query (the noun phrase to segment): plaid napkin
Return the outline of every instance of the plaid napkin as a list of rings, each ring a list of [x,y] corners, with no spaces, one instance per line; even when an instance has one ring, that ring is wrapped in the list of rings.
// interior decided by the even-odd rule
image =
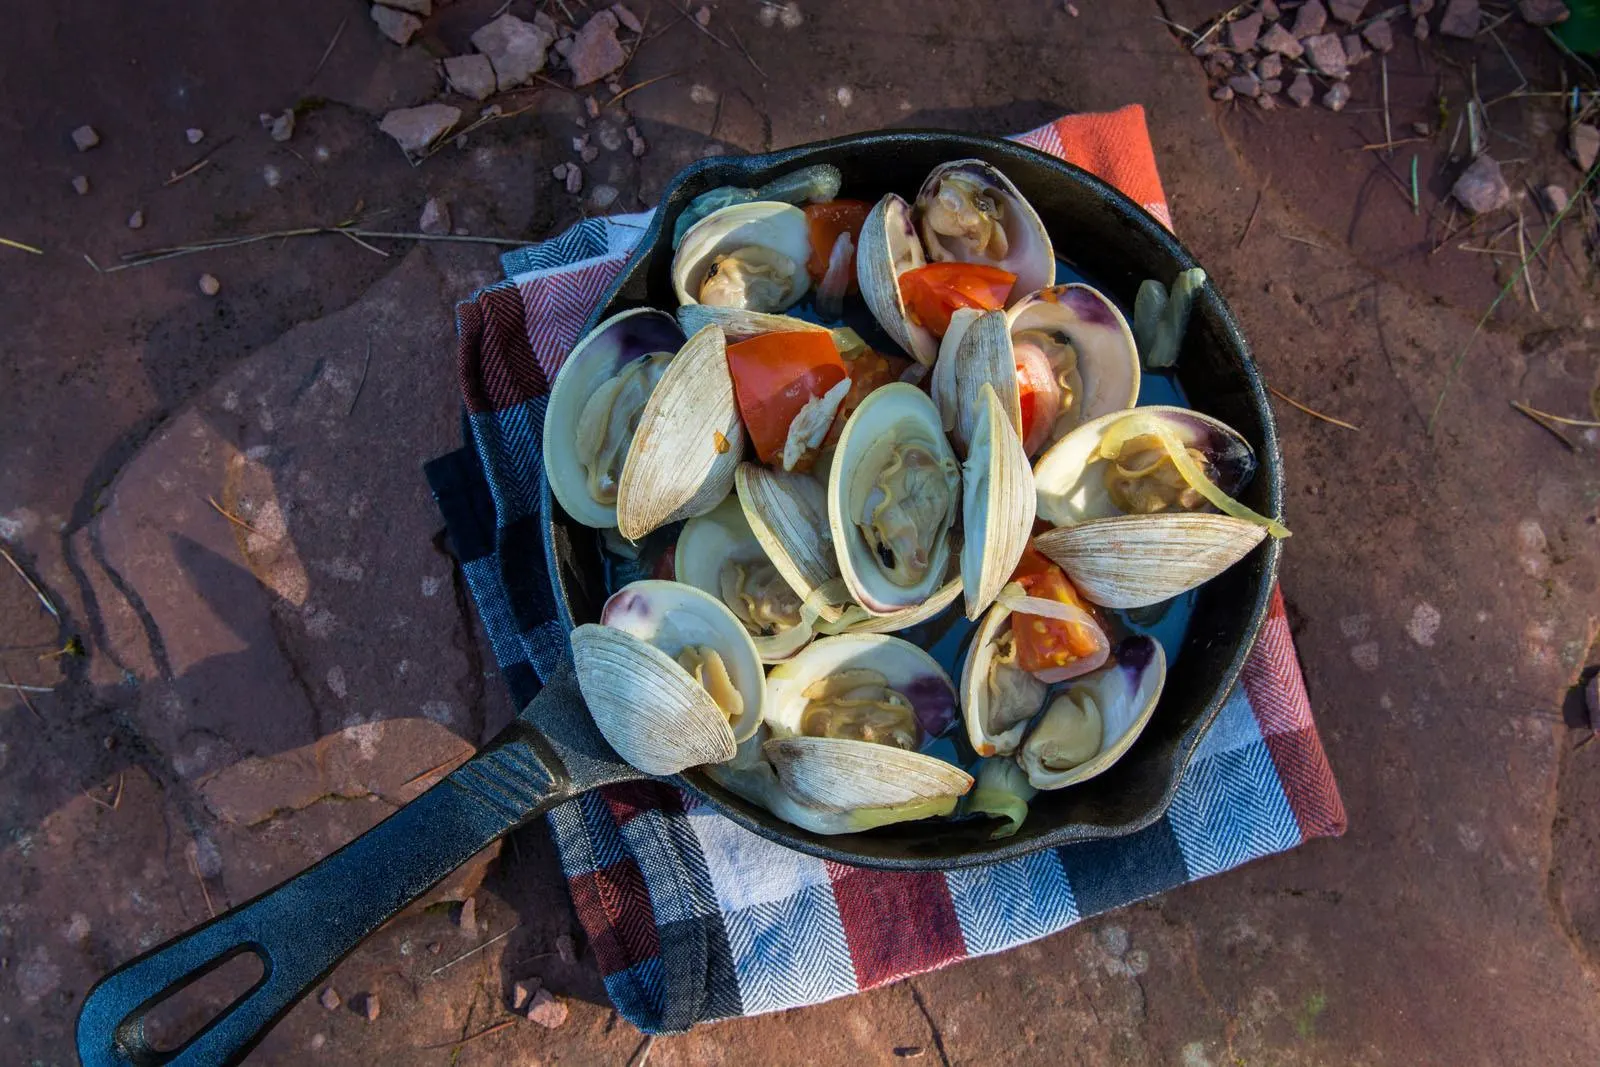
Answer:
[[[1040,938],[1090,916],[1346,828],[1345,812],[1314,725],[1280,596],[1275,596],[1268,622],[1233,694],[1201,744],[1166,817],[1142,832],[1121,839],[1067,846],[999,864],[944,873],[892,873],[843,866],[787,850],[754,835],[665,783],[641,783],[590,793],[555,810],[549,817],[576,909],[618,1011],[643,1032],[676,1032],[699,1022],[817,1003]],[[649,213],[587,220],[554,239],[504,256],[508,279],[458,306],[459,358],[468,446],[429,465],[428,473],[499,664],[519,706],[567,653],[567,636],[555,620],[538,528],[541,433],[548,388],[596,302],[644,232]],[[1141,107],[1106,114],[1069,116],[1017,138],[1096,172],[1171,225]]]

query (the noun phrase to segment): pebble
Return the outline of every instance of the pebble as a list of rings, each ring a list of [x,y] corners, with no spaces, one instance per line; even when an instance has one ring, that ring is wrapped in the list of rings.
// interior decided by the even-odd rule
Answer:
[[[339,995],[333,987],[329,986],[324,989],[319,998],[319,1002],[326,1010],[331,1011],[337,1010],[341,1005],[342,1001]]]
[[[1302,39],[1322,33],[1327,21],[1327,12],[1320,0],[1309,0],[1297,10],[1292,32],[1296,38]]]
[[[647,144],[635,127],[629,126],[626,131],[630,141],[632,154],[636,159],[641,157],[647,152]]]
[[[1281,55],[1274,53],[1262,57],[1257,64],[1256,72],[1258,76],[1265,80],[1278,78],[1282,71],[1283,60]]]
[[[462,115],[460,109],[439,103],[432,103],[418,107],[398,109],[388,112],[380,123],[379,129],[393,138],[408,153],[414,155],[423,151],[435,140],[455,125]]]
[[[573,165],[563,162],[552,168],[552,177],[558,181],[565,181],[568,169]]]
[[[1256,100],[1257,106],[1263,110],[1268,111],[1276,110],[1277,104],[1275,97],[1266,91],[1263,85],[1264,92]]]
[[[1425,137],[1431,135],[1431,127],[1429,123],[1425,121],[1412,122],[1412,130],[1416,135]]]
[[[430,235],[447,235],[451,229],[451,220],[448,207],[437,198],[430,198],[425,204],[419,220],[419,232]]]
[[[1287,96],[1299,107],[1304,108],[1310,105],[1314,96],[1314,90],[1309,76],[1303,72],[1299,72],[1291,82],[1287,90]]]
[[[587,134],[572,138],[571,141],[572,151],[582,153],[589,145],[589,138]]]
[[[708,7],[702,6],[695,12],[694,17],[695,21],[702,27],[708,27],[711,20],[711,12]]]
[[[601,106],[595,96],[591,95],[586,97],[584,103],[586,113],[590,119],[598,118],[601,112]]]
[[[567,193],[575,195],[580,192],[583,186],[583,172],[577,165],[569,164],[565,176],[565,186]]]
[[[496,75],[499,90],[504,91],[524,84],[545,67],[547,52],[556,36],[554,21],[541,12],[532,23],[505,13],[472,33],[471,43],[490,59]]]
[[[457,917],[458,926],[463,934],[470,937],[477,935],[477,928],[475,898],[470,896],[463,901]]]
[[[1211,94],[1213,99],[1222,102],[1226,102],[1231,101],[1234,97],[1234,92],[1232,88],[1227,85],[1222,85],[1214,88]]]
[[[564,964],[573,965],[577,960],[577,955],[574,940],[569,934],[560,934],[556,939],[556,949],[559,957]]]
[[[1263,35],[1259,43],[1260,47],[1267,52],[1281,55],[1291,59],[1296,59],[1303,55],[1304,49],[1299,40],[1280,24],[1274,24]]]
[[[363,1015],[369,1023],[376,1021],[381,1011],[381,1004],[378,994],[374,992],[369,992],[364,995],[363,1002]]]
[[[1373,49],[1381,53],[1388,53],[1393,49],[1394,43],[1392,26],[1388,19],[1381,19],[1371,23],[1362,30],[1362,35],[1366,42]]]
[[[90,190],[90,185],[89,180],[86,176],[78,175],[71,180],[71,184],[78,195],[83,196],[88,194]]]
[[[381,0],[385,5],[412,13],[425,18],[432,14],[432,0]]]
[[[1227,85],[1235,94],[1252,98],[1258,96],[1261,90],[1260,80],[1253,74],[1236,74],[1227,80]]]
[[[88,125],[83,125],[73,130],[71,136],[75,145],[80,152],[88,151],[100,143],[100,137],[93,127]]]
[[[128,218],[126,223],[128,228],[133,230],[137,230],[142,228],[145,222],[142,210],[135,210]]]
[[[1424,16],[1433,10],[1435,4],[1435,0],[1408,0],[1408,6],[1409,14],[1414,18],[1418,18]]]
[[[1453,197],[1475,215],[1482,215],[1506,206],[1510,201],[1510,190],[1503,176],[1499,163],[1485,152],[1476,158],[1456,180],[1451,191]]]
[[[620,3],[614,3],[609,8],[623,27],[636,34],[643,32],[643,25],[634,13],[627,7]]]
[[[1430,26],[1425,16],[1416,19],[1413,30],[1414,36],[1418,42],[1428,40],[1430,33]]]
[[[293,109],[287,109],[275,117],[264,113],[259,116],[262,126],[267,129],[273,141],[281,143],[289,141],[292,137],[295,126],[295,114]]]
[[[213,275],[206,273],[201,276],[198,281],[198,287],[201,293],[207,296],[216,296],[220,291],[220,281]]]
[[[1219,52],[1207,58],[1205,62],[1205,68],[1209,77],[1214,79],[1222,77],[1234,71],[1236,63],[1236,57],[1226,52]]]
[[[442,951],[442,945],[438,942],[433,942],[428,945],[428,952],[432,955],[439,955]]]
[[[1212,41],[1208,39],[1200,42],[1193,46],[1192,53],[1196,58],[1204,58],[1210,55],[1217,50],[1217,45]]]
[[[204,132],[201,128],[192,127],[185,130],[185,136],[188,143],[192,145],[200,144],[204,137]]]
[[[1567,208],[1570,198],[1566,190],[1561,186],[1552,184],[1542,188],[1540,192],[1541,198],[1547,211],[1553,215],[1561,213]]]
[[[1569,142],[1572,155],[1581,170],[1587,172],[1593,165],[1600,152],[1600,127],[1588,124],[1574,126],[1569,133]]]
[[[573,75],[573,85],[578,86],[587,85],[604,78],[622,66],[627,57],[616,37],[618,18],[608,10],[602,10],[591,16],[580,30],[566,59]]]
[[[1324,95],[1322,102],[1325,107],[1336,112],[1342,111],[1349,101],[1351,96],[1351,92],[1348,85],[1343,82],[1335,82]]]
[[[1282,91],[1282,83],[1280,79],[1274,78],[1268,78],[1262,80],[1260,88],[1263,96],[1270,96]]]
[[[589,199],[591,208],[597,211],[603,211],[611,207],[616,201],[620,194],[617,188],[608,184],[602,184],[594,187],[591,191]]]
[[[1259,11],[1229,23],[1229,46],[1234,52],[1243,53],[1251,51],[1255,46],[1259,37],[1264,19]]]
[[[373,5],[370,11],[370,16],[383,35],[398,45],[405,46],[422,27],[422,22],[416,16],[380,5]]]
[[[575,38],[569,34],[561,36],[555,43],[553,47],[558,56],[564,61],[570,53],[575,42]]]
[[[614,152],[620,150],[624,142],[624,133],[613,123],[598,123],[595,131],[601,146],[607,151]]]
[[[1070,17],[1075,18],[1080,17],[1080,11],[1074,3],[1068,2],[1064,6],[1064,10]]]
[[[1570,14],[1569,6],[1561,0],[1518,0],[1518,9],[1523,19],[1531,25],[1538,27],[1543,27],[1557,24],[1566,20]]]
[[[588,145],[583,148],[580,153],[581,160],[585,163],[592,163],[599,157],[599,148],[592,145]]]
[[[558,1028],[567,1021],[568,1009],[565,1003],[551,994],[546,990],[541,988],[534,993],[527,1012],[527,1019],[548,1029]]]
[[[487,55],[477,54],[448,57],[443,61],[445,75],[451,87],[457,92],[477,101],[482,101],[494,93],[497,85],[497,77],[492,63]]]
[[[516,981],[513,986],[511,998],[511,1010],[519,1012],[525,1011],[536,991],[541,988],[542,982],[538,977]]]
[[[1314,35],[1304,41],[1308,56],[1313,67],[1322,74],[1334,78],[1343,78],[1348,72],[1347,56],[1340,37],[1334,34]]]
[[[1354,25],[1361,17],[1362,12],[1366,5],[1368,0],[1328,0],[1328,10],[1334,18],[1349,25]]]
[[[1354,33],[1343,35],[1341,39],[1346,56],[1347,66],[1353,66],[1369,58],[1371,53],[1366,49],[1360,35]]]
[[[1469,39],[1475,37],[1480,28],[1482,16],[1479,0],[1449,0],[1439,24],[1439,30],[1442,35]]]

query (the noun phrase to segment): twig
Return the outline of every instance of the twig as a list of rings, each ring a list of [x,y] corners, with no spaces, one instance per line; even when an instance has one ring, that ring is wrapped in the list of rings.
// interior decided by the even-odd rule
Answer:
[[[1194,43],[1196,46],[1205,41],[1212,33],[1216,31],[1247,5],[1246,3],[1239,3],[1216,19],[1210,26],[1197,37]]]
[[[646,1067],[656,1036],[648,1033],[643,1039],[627,1062],[626,1067]]]
[[[1387,56],[1383,55],[1381,59],[1381,91],[1383,111],[1384,136],[1386,142],[1393,142],[1391,123],[1391,117],[1389,95],[1389,82],[1387,68]],[[1385,158],[1393,158],[1392,148],[1385,148]]]
[[[1525,413],[1555,423],[1582,428],[1600,428],[1600,421],[1567,417],[1558,415],[1537,409],[1522,403],[1511,401],[1512,406]]]
[[[1258,194],[1252,211],[1248,219],[1247,224],[1236,244],[1236,249],[1241,248],[1251,232],[1255,223],[1261,207],[1266,189],[1266,184],[1264,184]]]
[[[1268,386],[1268,390],[1275,396],[1301,411],[1316,418],[1348,430],[1361,433],[1360,427],[1350,423],[1320,412],[1292,398],[1273,387]]]
[[[25,252],[37,255],[43,255],[42,250],[36,247],[6,238],[0,237],[0,245],[16,249]]]
[[[339,232],[360,246],[378,255],[383,258],[389,258],[391,254],[378,248],[347,230],[339,230]]]
[[[367,378],[372,352],[372,346],[370,336],[367,341],[366,352],[358,385],[347,411],[347,417],[353,414]]]
[[[1512,401],[1512,407],[1523,414],[1541,428],[1554,437],[1571,452],[1577,452],[1576,447],[1564,432],[1533,409]]]
[[[10,565],[29,587],[33,592],[47,612],[59,620],[60,612],[43,590],[26,572],[6,548],[0,546],[0,554]]]
[[[1420,191],[1418,173],[1418,157],[1414,154],[1411,161],[1410,175],[1411,181],[1411,196],[1414,215],[1420,216]]]
[[[190,868],[200,887],[210,917],[214,918],[216,914],[206,882],[199,869],[195,855],[193,851],[187,851],[186,854]]]
[[[507,930],[477,946],[430,972],[427,977],[434,977],[465,959],[485,949],[491,945],[507,937],[522,925],[518,923]]]
[[[1471,349],[1472,345],[1500,303],[1511,290],[1528,267],[1529,259],[1525,257],[1514,274],[1502,287],[1481,318],[1453,362],[1428,420],[1427,431],[1431,434],[1449,389]],[[1566,206],[1562,208],[1535,246],[1534,255],[1539,253],[1573,205],[1585,199],[1583,195],[1600,173],[1600,162],[1590,168],[1584,180]]]
[[[202,241],[186,245],[123,254],[124,262],[108,267],[102,267],[86,254],[84,259],[99,273],[111,273],[183,256],[272,240],[325,235],[341,235],[365,238],[489,244],[498,246],[519,247],[526,245],[527,240],[473,235],[429,234],[414,232],[380,231],[340,225],[309,227]]]
[[[731,46],[716,35],[705,26],[701,25],[697,19],[690,17],[689,21],[695,28],[715,42],[722,48],[731,50]],[[687,4],[679,5],[687,16],[688,10]]]
[[[0,687],[23,693],[32,693],[45,694],[54,692],[53,687],[46,687],[16,683],[7,671],[8,682],[0,684]]]
[[[1430,139],[1423,137],[1409,137],[1393,140],[1387,140],[1383,142],[1363,145],[1355,151],[1388,150],[1401,145],[1426,141]]]
[[[18,693],[27,709],[41,724],[45,723],[44,717],[40,714],[27,694],[31,691],[36,692],[50,692],[51,690],[39,687],[27,686],[16,683],[8,667],[6,669],[7,687]]]
[[[252,534],[261,534],[258,530],[245,520],[224,509],[213,497],[209,496],[205,499],[224,518]]]
[[[514,1025],[518,1020],[514,1018],[498,1023],[458,1040],[420,1047],[424,1050],[458,1049],[469,1043],[502,1031]]]
[[[1484,254],[1502,257],[1518,258],[1518,253],[1486,247],[1472,246],[1465,241],[1456,246],[1459,250],[1471,253]]]
[[[121,772],[119,776],[113,800],[109,803],[96,797],[86,789],[82,790],[83,795],[99,806],[110,811],[115,811],[119,808],[123,790],[125,772]]]
[[[1526,261],[1528,256],[1525,240],[1525,225],[1523,215],[1519,204],[1517,211],[1517,244],[1519,260]],[[1524,270],[1522,275],[1526,290],[1533,310],[1537,313],[1541,310],[1532,282],[1532,272]]]
[[[1335,251],[1327,245],[1310,239],[1291,234],[1281,232],[1277,232],[1277,236],[1284,239],[1303,244],[1326,251]]]
[[[1177,30],[1190,38],[1198,38],[1196,32],[1178,23],[1172,21],[1161,16],[1152,16],[1157,21]]]
[[[743,56],[763,79],[767,78],[766,72],[756,62],[734,27],[730,24],[727,29]]]
[[[347,15],[340,24],[306,83],[307,88],[314,83],[340,39],[348,24],[349,19]]]
[[[207,156],[185,170],[181,172],[173,172],[163,184],[167,186],[171,186],[196,173],[211,163],[211,157]]]
[[[632,93],[638,90],[668,78],[675,77],[682,73],[681,71],[674,71],[651,78],[624,89],[608,100],[604,106],[608,108]]]

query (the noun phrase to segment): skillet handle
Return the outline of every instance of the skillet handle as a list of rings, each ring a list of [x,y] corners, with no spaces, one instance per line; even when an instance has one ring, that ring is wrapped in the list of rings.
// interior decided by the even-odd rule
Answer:
[[[77,1045],[83,1067],[175,1065],[179,1067],[212,1067],[239,1062],[267,1031],[367,936],[489,844],[517,826],[579,792],[549,742],[529,724],[534,718],[588,716],[569,672],[549,686],[490,746],[389,818],[297,876],[128,963],[101,980],[85,998],[78,1020]],[[161,1051],[150,1044],[144,1032],[144,1018],[154,1006],[194,980],[246,951],[259,957],[265,971],[257,983],[177,1050]]]

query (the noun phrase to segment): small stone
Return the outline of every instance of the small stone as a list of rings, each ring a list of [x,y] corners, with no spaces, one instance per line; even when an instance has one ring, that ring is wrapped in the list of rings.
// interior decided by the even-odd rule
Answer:
[[[1305,51],[1299,40],[1280,24],[1273,24],[1263,35],[1259,43],[1260,47],[1268,53],[1276,54],[1292,59],[1299,58]]]
[[[614,152],[620,150],[624,141],[624,136],[621,130],[613,123],[597,123],[596,134],[600,142],[601,147],[608,151]]]
[[[1314,96],[1314,88],[1308,75],[1300,71],[1291,82],[1287,90],[1288,97],[1299,107],[1304,108],[1310,105]]]
[[[571,164],[563,162],[552,168],[552,175],[555,180],[564,182],[566,178],[567,172]]]
[[[585,163],[593,163],[598,157],[599,153],[599,149],[594,146],[590,145],[583,148],[580,153],[581,160]]]
[[[643,138],[633,127],[629,127],[629,134],[631,146],[631,153],[636,159],[641,157],[647,152],[647,144]]]
[[[333,987],[329,986],[324,989],[319,998],[320,1005],[329,1011],[335,1011],[341,1006],[342,1001],[339,995]]]
[[[578,33],[573,48],[566,57],[573,74],[574,86],[583,86],[602,79],[622,66],[627,57],[616,37],[618,18],[608,10],[602,10],[590,17]]]
[[[569,34],[559,37],[553,47],[558,56],[564,61],[571,51],[575,43],[575,38]]]
[[[522,85],[545,67],[547,53],[556,34],[541,21],[529,22],[509,14],[505,14],[478,29],[471,37],[472,44],[489,58],[495,71],[499,90],[503,91]]]
[[[374,992],[369,992],[364,995],[362,1013],[369,1023],[376,1021],[381,1011],[381,1006],[378,994]]]
[[[475,898],[469,897],[463,901],[457,916],[458,927],[464,935],[471,937],[476,936],[477,928]]]
[[[1320,0],[1309,0],[1297,10],[1292,32],[1296,38],[1302,39],[1322,33],[1327,21],[1327,12]]]
[[[627,7],[620,3],[613,3],[610,9],[622,26],[631,32],[638,34],[643,32],[643,25],[634,13]]]
[[[88,125],[83,125],[73,130],[71,134],[72,141],[80,152],[88,151],[100,143],[100,137],[93,127]]]
[[[1270,22],[1279,19],[1281,14],[1278,4],[1273,0],[1262,0],[1259,9],[1265,19]]]
[[[428,952],[432,955],[439,955],[442,951],[442,945],[438,942],[433,942],[428,945]]]
[[[492,63],[486,55],[478,54],[447,57],[443,62],[446,79],[456,92],[478,101],[484,100],[496,91],[497,77]]]
[[[419,231],[431,235],[447,235],[451,229],[451,220],[448,207],[437,198],[430,198],[425,204],[419,220]]]
[[[86,176],[78,175],[71,180],[71,185],[78,195],[82,196],[87,195],[90,191],[90,185],[89,180]]]
[[[1208,39],[1200,42],[1193,46],[1192,53],[1196,58],[1204,58],[1210,55],[1217,50],[1218,46],[1212,41]]]
[[[1341,42],[1345,51],[1347,66],[1353,66],[1369,58],[1371,53],[1366,49],[1360,35],[1356,34],[1347,34],[1342,36]]]
[[[192,127],[185,130],[185,136],[188,143],[192,145],[200,144],[204,137],[203,129]]]
[[[382,0],[384,5],[412,13],[425,18],[432,14],[432,0]]]
[[[1262,80],[1260,88],[1263,96],[1269,96],[1277,93],[1282,90],[1282,83],[1280,79],[1274,78]]]
[[[1275,79],[1279,77],[1282,71],[1283,59],[1280,54],[1272,53],[1261,58],[1257,65],[1256,72],[1258,76],[1265,80]]]
[[[380,130],[393,138],[408,153],[414,155],[423,151],[458,122],[461,116],[460,108],[432,102],[421,107],[398,109],[388,112],[380,124]]]
[[[1328,0],[1328,8],[1331,15],[1336,19],[1348,25],[1353,25],[1359,21],[1363,10],[1366,6],[1367,0]]]
[[[1464,170],[1453,186],[1451,192],[1453,197],[1474,215],[1482,215],[1506,206],[1510,201],[1510,189],[1503,176],[1499,163],[1486,153],[1479,156]]]
[[[1472,38],[1476,36],[1481,26],[1482,14],[1478,0],[1449,0],[1439,24],[1439,30],[1443,35],[1461,38]]]
[[[585,97],[584,105],[587,116],[591,119],[598,118],[601,112],[601,106],[595,96],[592,95]]]
[[[1243,18],[1237,19],[1229,24],[1229,47],[1234,51],[1240,53],[1250,52],[1255,46],[1261,31],[1263,20],[1261,13],[1255,12]]]
[[[524,1012],[527,1008],[536,991],[540,989],[542,985],[541,979],[534,977],[528,979],[520,980],[514,983],[511,998],[511,1011]]]
[[[295,112],[291,109],[287,109],[277,116],[262,115],[263,124],[268,130],[272,141],[281,143],[289,141],[292,137],[295,126]]]
[[[1265,111],[1271,111],[1276,109],[1277,105],[1275,97],[1265,91],[1265,85],[1264,90],[1261,96],[1256,99],[1256,103],[1259,108]]]
[[[1419,41],[1424,41],[1428,39],[1430,35],[1430,27],[1429,23],[1425,17],[1419,17],[1416,21],[1413,30],[1415,39]]]
[[[574,195],[580,192],[583,186],[583,172],[578,166],[569,164],[565,177],[565,188],[568,193]]]
[[[571,141],[572,151],[582,153],[589,145],[589,138],[587,134],[572,138]]]
[[[565,1003],[551,994],[546,990],[541,988],[534,993],[527,1012],[527,1019],[548,1029],[558,1028],[567,1021],[568,1009]]]
[[[1347,55],[1338,34],[1323,34],[1310,37],[1303,42],[1311,63],[1315,69],[1326,76],[1334,78],[1344,78],[1348,72]]]
[[[1431,127],[1429,123],[1425,121],[1412,122],[1412,130],[1416,135],[1425,137],[1431,135]]]
[[[614,204],[620,194],[617,188],[608,184],[603,184],[593,187],[589,197],[590,207],[597,211],[604,211]]]
[[[130,230],[137,230],[142,228],[145,222],[144,215],[142,210],[136,210],[128,217],[126,225]]]
[[[1075,4],[1069,2],[1064,5],[1064,10],[1070,17],[1075,18],[1079,17],[1080,13]]]
[[[1531,25],[1538,27],[1545,27],[1563,22],[1571,15],[1567,4],[1561,0],[1518,0],[1518,9],[1523,19]]]
[[[380,5],[375,5],[371,8],[370,16],[382,34],[396,44],[405,46],[422,27],[422,22],[416,16]]]
[[[1555,215],[1565,211],[1569,203],[1570,197],[1566,190],[1561,186],[1552,184],[1544,187],[1540,190],[1541,199],[1545,208],[1550,214]]]
[[[1227,85],[1237,95],[1254,98],[1260,94],[1260,80],[1253,74],[1239,74],[1231,77],[1227,80]]]
[[[702,27],[708,27],[711,20],[711,12],[708,7],[702,6],[695,12],[694,17],[695,21]]]
[[[1205,68],[1209,78],[1215,79],[1224,77],[1229,74],[1234,72],[1236,65],[1236,57],[1229,53],[1219,52],[1207,58],[1205,62]]]
[[[1342,111],[1349,101],[1351,94],[1349,87],[1345,82],[1335,82],[1324,95],[1322,102],[1325,107],[1335,112]]]
[[[574,940],[569,934],[561,934],[556,937],[556,949],[559,957],[564,964],[570,965],[576,963],[577,955]]]
[[[220,291],[220,281],[213,275],[206,273],[199,278],[198,287],[201,293],[207,296],[216,296]]]
[[[1362,31],[1362,37],[1371,48],[1380,53],[1388,53],[1393,49],[1394,43],[1392,26],[1388,19],[1380,19],[1369,24]]]
[[[1214,88],[1211,94],[1212,98],[1220,102],[1226,102],[1231,101],[1234,97],[1234,90],[1227,85],[1222,85]]]
[[[1435,0],[1409,0],[1408,5],[1409,14],[1414,18],[1420,18],[1432,11],[1435,5]]]
[[[1600,127],[1583,123],[1572,128],[1569,133],[1569,145],[1572,156],[1580,169],[1586,172],[1594,165],[1597,155],[1600,155]]]

